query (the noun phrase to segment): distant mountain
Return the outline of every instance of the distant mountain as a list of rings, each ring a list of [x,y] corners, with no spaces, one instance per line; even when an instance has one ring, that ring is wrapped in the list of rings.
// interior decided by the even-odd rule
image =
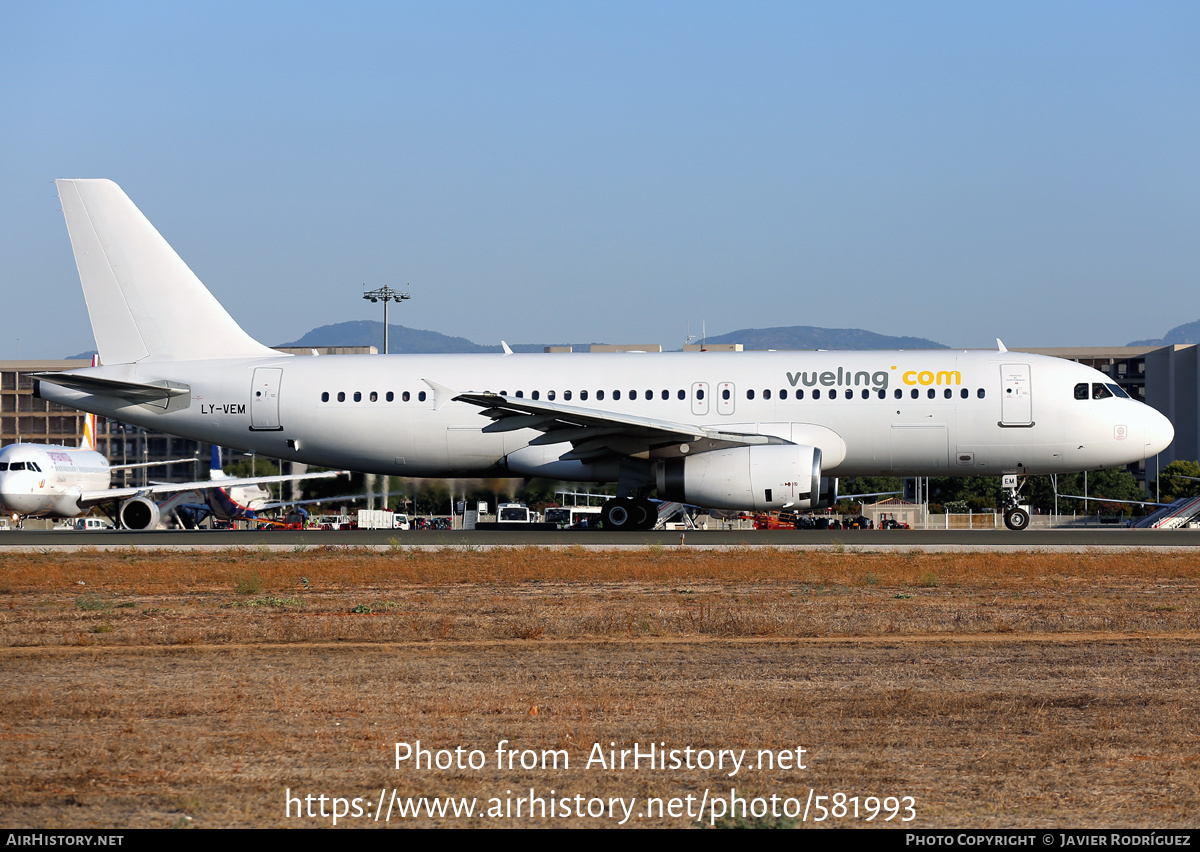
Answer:
[[[392,354],[409,353],[467,353],[500,352],[501,346],[482,346],[464,338],[447,336],[433,331],[415,329],[389,323],[389,350]],[[295,347],[376,346],[381,352],[383,345],[383,322],[362,320],[345,322],[322,326],[310,331],[296,341],[280,344],[279,347]]]
[[[389,323],[389,350],[391,354],[484,353],[499,353],[503,350],[499,343],[492,345],[479,345],[465,338],[448,336],[434,331],[414,329]],[[383,338],[383,323],[378,321],[350,321],[320,327],[312,330],[296,341],[277,345],[277,348],[375,346],[382,352]],[[510,348],[515,352],[542,352],[546,345],[573,345],[576,351],[586,351],[591,344],[538,344],[511,344]]]
[[[817,349],[946,349],[944,344],[922,338],[886,336],[859,329],[828,329],[804,326],[762,329],[745,329],[707,338],[708,343],[742,343],[746,349],[810,350]],[[389,324],[389,348],[392,353],[494,353],[502,351],[499,345],[484,346],[463,338],[444,335],[433,331],[412,329],[404,326]],[[315,328],[296,341],[278,345],[284,347],[375,346],[382,349],[382,323],[377,321],[349,321]],[[541,352],[547,344],[510,344],[515,352]],[[571,344],[577,351],[587,351],[590,344]]]
[[[1195,344],[1200,343],[1200,319],[1174,328],[1167,332],[1164,338],[1133,341],[1126,345],[1130,346],[1161,346],[1185,344]]]
[[[744,329],[718,336],[706,338],[708,343],[742,343],[745,349],[809,350],[822,349],[834,350],[919,349],[943,349],[950,348],[943,344],[923,338],[886,336],[859,329],[832,329],[804,326],[793,326],[761,329]]]

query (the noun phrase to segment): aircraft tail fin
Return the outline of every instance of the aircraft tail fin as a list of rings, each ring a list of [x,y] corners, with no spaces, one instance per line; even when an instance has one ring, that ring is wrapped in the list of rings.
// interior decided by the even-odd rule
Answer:
[[[97,418],[95,414],[85,414],[84,433],[80,443],[80,449],[90,450],[95,451],[97,447],[96,430]]]
[[[97,416],[93,413],[86,413],[84,423],[84,432],[80,444],[80,449],[96,451],[98,445],[97,436]],[[91,361],[91,366],[96,367],[100,365],[99,354],[93,354]]]
[[[228,475],[223,472],[220,454],[220,448],[214,444],[211,447],[210,470],[210,480],[219,480],[228,478]]]
[[[248,336],[225,310],[116,183],[108,180],[62,180],[56,181],[100,357],[108,365],[132,363],[145,360],[200,360],[222,358],[265,357],[281,355]]]

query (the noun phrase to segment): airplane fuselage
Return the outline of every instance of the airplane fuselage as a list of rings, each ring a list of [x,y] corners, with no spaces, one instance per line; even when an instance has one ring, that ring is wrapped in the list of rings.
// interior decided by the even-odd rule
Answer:
[[[122,381],[184,385],[188,391],[165,405],[138,404],[42,383],[38,392],[47,399],[166,432],[279,458],[383,474],[425,477],[512,475],[588,481],[616,479],[614,462],[559,461],[571,444],[530,444],[542,434],[534,429],[489,432],[479,407],[453,400],[458,393],[487,391],[529,401],[777,438],[821,448],[823,473],[831,476],[1040,474],[1121,466],[1156,454],[1171,441],[1170,423],[1152,408],[1127,397],[1102,373],[1072,362],[1014,351],[909,351],[339,356],[157,362],[75,371]],[[649,462],[672,455],[672,448],[657,447],[646,456]]]

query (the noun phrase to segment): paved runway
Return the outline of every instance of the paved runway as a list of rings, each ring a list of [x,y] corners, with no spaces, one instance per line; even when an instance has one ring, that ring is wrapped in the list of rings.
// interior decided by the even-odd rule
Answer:
[[[528,531],[404,531],[394,530],[328,531],[161,531],[144,532],[0,531],[0,549],[42,550],[62,548],[199,548],[271,547],[292,550],[303,547],[346,546],[400,547],[524,546],[604,548],[662,546],[725,547],[760,546],[870,550],[890,549],[957,550],[968,548],[1012,550],[1114,548],[1190,548],[1200,545],[1200,530],[1130,530],[1123,527],[1016,531],[1001,530],[817,531],[774,531],[728,530],[688,531],[681,541],[680,532]]]

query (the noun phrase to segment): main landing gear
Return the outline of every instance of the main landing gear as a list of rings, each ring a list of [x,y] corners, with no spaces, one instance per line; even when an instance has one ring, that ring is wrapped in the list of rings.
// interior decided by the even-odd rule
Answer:
[[[612,498],[604,504],[601,510],[601,519],[604,529],[621,531],[650,530],[655,526],[658,516],[655,504],[646,497],[620,498]]]
[[[1002,503],[1004,511],[1004,523],[1009,530],[1018,531],[1024,530],[1029,526],[1030,520],[1029,512],[1020,506],[1018,496],[1020,488],[1017,482],[1017,475],[1007,474],[1002,477],[1002,486],[1003,494]]]

